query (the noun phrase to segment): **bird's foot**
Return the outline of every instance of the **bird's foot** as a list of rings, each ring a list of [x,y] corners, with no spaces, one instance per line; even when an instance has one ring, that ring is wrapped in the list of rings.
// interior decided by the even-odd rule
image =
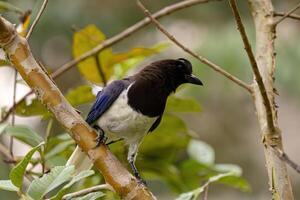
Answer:
[[[96,131],[98,134],[95,140],[96,144],[94,148],[96,148],[100,146],[100,144],[105,144],[108,138],[106,137],[104,132],[102,128],[97,125],[94,125],[93,127]]]
[[[147,185],[146,181],[142,179],[138,172],[134,172],[134,176],[136,177],[138,184],[140,184],[147,187]]]

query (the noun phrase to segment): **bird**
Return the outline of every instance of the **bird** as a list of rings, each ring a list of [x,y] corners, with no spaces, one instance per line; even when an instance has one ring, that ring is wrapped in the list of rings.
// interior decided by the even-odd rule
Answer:
[[[152,132],[159,126],[166,106],[167,100],[170,94],[175,92],[180,85],[187,83],[198,85],[203,85],[202,81],[192,74],[192,64],[185,58],[171,59],[159,60],[151,63],[135,74],[120,80],[112,81],[97,94],[96,99],[89,112],[86,118],[86,122],[98,132],[98,136],[96,140],[97,146],[103,143],[110,144],[116,141],[123,140],[128,148],[127,160],[129,163],[133,173],[139,182],[145,184],[135,164],[138,148],[142,140],[148,133]],[[68,164],[85,165],[83,159],[78,159],[83,156],[72,155],[73,160],[69,159]],[[81,166],[80,171],[87,167]]]

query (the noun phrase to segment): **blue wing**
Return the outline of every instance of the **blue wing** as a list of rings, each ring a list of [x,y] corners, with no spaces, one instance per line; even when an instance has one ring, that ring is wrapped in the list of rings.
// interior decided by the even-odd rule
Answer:
[[[95,103],[93,105],[86,119],[86,122],[91,125],[92,124],[100,118],[109,108],[118,97],[121,93],[121,92],[127,88],[130,83],[128,80],[116,80],[111,83],[101,91],[97,94]]]

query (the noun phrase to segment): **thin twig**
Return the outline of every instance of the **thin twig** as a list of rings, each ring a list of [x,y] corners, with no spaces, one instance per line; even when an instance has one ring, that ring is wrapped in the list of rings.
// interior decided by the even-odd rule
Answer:
[[[67,194],[62,197],[62,200],[67,200],[77,197],[82,196],[86,194],[93,193],[91,192],[96,192],[102,190],[112,190],[113,192],[113,188],[108,184],[101,184],[103,185],[99,185],[88,188],[72,193]]]
[[[300,1],[295,7],[291,9],[283,15],[284,16],[277,21],[273,23],[275,24],[272,25],[276,26],[285,19],[291,14],[297,10],[299,7],[300,9]]]
[[[103,83],[105,87],[107,83],[107,79],[106,78],[100,62],[99,55],[97,54],[94,56],[97,68],[99,72],[99,74],[103,82]]]
[[[296,20],[300,20],[300,15],[292,14],[287,15],[287,19],[288,18]],[[281,12],[274,12],[274,16],[276,17],[285,16],[286,14],[287,13]]]
[[[34,29],[42,15],[45,9],[48,2],[48,0],[44,0],[44,1],[34,21],[33,22],[33,23],[30,28],[26,36],[26,38],[28,41]]]
[[[300,173],[300,165],[299,165],[290,159],[287,154],[278,148],[272,147],[274,150],[276,154],[280,159],[286,163],[298,173]]]
[[[150,19],[162,33],[178,46],[183,50],[198,60],[214,70],[219,73],[225,76],[226,77],[251,93],[252,93],[252,90],[250,86],[246,83],[234,76],[228,72],[224,70],[219,66],[215,64],[207,59],[197,54],[182,44],[172,35],[168,32],[166,30],[152,15],[139,0],[137,2],[138,5],[142,10]]]
[[[18,72],[15,68],[14,72],[14,76],[13,91],[13,106],[11,107],[15,108],[16,100],[16,96],[17,82],[17,78]],[[13,141],[13,136],[10,136],[10,143],[9,148],[10,154],[13,158],[13,145],[14,139]],[[15,124],[15,109],[13,109],[12,114],[12,118],[11,125],[14,126]]]
[[[262,99],[265,106],[267,119],[267,125],[271,132],[275,132],[275,128],[273,120],[273,116],[271,104],[269,99],[263,79],[261,75],[254,55],[249,41],[243,24],[236,4],[236,0],[229,0],[232,11],[236,21],[237,26],[244,44],[245,48],[247,54],[257,83],[261,94],[262,95]]]
[[[59,68],[53,73],[53,77],[57,77],[61,75],[61,74],[80,62],[88,58],[97,54],[104,49],[109,47],[119,42],[128,37],[142,28],[151,23],[151,20],[148,18],[144,18],[144,19],[129,27],[120,33],[104,41],[91,50],[72,60],[65,64]],[[166,7],[162,9],[154,14],[153,15],[154,18],[160,18],[167,15],[179,10],[190,7],[197,4],[210,2],[208,1],[210,0],[186,0]]]
[[[83,54],[79,57],[64,64],[51,74],[51,77],[54,79],[60,76],[65,72],[67,71],[80,62],[96,54],[97,54],[104,49],[110,47],[115,44],[123,40],[144,27],[151,23],[151,20],[148,18],[144,18],[144,19],[129,27],[123,31],[116,35],[102,42],[94,48],[91,50]],[[174,4],[173,4],[162,9],[157,12],[152,16],[156,18],[162,18],[160,17],[166,16],[172,13],[198,4],[205,3],[209,2],[209,0],[187,0]],[[2,122],[6,121],[12,112],[12,110],[15,108],[11,107],[5,114],[1,120],[0,122]],[[17,106],[25,100],[29,95],[33,94],[33,91],[30,91],[19,100],[16,105]]]

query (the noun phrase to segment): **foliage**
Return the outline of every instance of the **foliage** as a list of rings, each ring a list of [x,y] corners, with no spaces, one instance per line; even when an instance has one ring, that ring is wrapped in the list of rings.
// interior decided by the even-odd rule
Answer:
[[[191,139],[190,130],[180,116],[183,114],[199,112],[201,108],[200,104],[194,99],[173,95],[168,100],[166,110],[159,127],[145,138],[140,148],[137,160],[137,166],[146,180],[158,180],[163,182],[171,188],[175,193],[183,193],[177,200],[194,200],[203,192],[204,186],[199,187],[199,183],[219,183],[226,184],[244,191],[249,191],[249,184],[241,177],[242,171],[238,166],[230,164],[215,164],[215,153],[212,147],[202,141]],[[3,123],[0,127],[0,134],[7,134],[33,147],[17,164],[10,172],[9,180],[0,180],[0,189],[9,191],[18,192],[19,195],[28,199],[45,199],[58,200],[68,193],[90,187],[103,182],[102,175],[91,170],[84,171],[74,176],[74,166],[63,166],[74,149],[74,142],[67,133],[61,133],[55,130],[55,134],[51,134],[49,138],[44,139],[37,133],[30,128],[24,125],[11,126]],[[160,52],[168,46],[164,42],[150,47],[136,47],[126,52],[116,53],[110,48],[103,49],[97,56],[101,65],[97,65],[96,57],[92,57],[82,62],[77,66],[79,71],[87,82],[98,84],[104,84],[103,74],[106,80],[123,77],[140,62],[144,59]],[[73,34],[73,56],[77,58],[105,40],[106,36],[94,25],[89,25]],[[65,95],[68,101],[75,107],[91,103],[96,99],[92,91],[92,85],[82,84],[69,90]],[[44,119],[49,119],[53,117],[36,98],[29,102],[24,101],[16,107],[16,114],[25,117],[40,115]],[[23,182],[25,174],[37,171],[33,170],[40,164],[51,171],[47,173],[39,172],[42,176],[31,175],[35,179],[30,182],[28,189],[24,191]],[[126,163],[126,151],[123,143],[119,142],[109,146],[115,155]],[[112,193],[102,192],[95,192],[73,199],[97,199],[104,196],[108,197]],[[41,155],[37,158],[32,158],[37,150]]]

